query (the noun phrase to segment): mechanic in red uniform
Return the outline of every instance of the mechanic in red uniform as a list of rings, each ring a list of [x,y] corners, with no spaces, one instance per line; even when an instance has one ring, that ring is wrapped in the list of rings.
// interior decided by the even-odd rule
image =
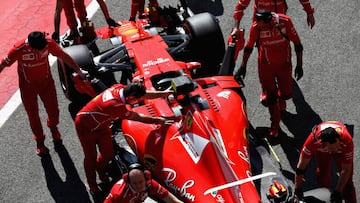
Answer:
[[[149,99],[168,96],[172,91],[168,90],[160,92],[147,90],[139,83],[132,83],[126,86],[120,84],[116,84],[104,91],[93,99],[79,111],[75,119],[75,127],[84,152],[84,167],[86,176],[90,191],[94,196],[98,196],[100,191],[97,186],[96,179],[96,170],[102,183],[108,183],[109,180],[104,171],[109,161],[113,158],[114,154],[111,136],[112,132],[110,127],[113,121],[120,119],[128,119],[146,123],[165,124],[172,121],[161,117],[153,117],[136,113],[130,110],[128,104],[136,99],[142,98],[145,99]],[[97,157],[96,145],[99,149],[100,153]]]
[[[79,38],[79,34],[77,28],[78,24],[75,16],[74,7],[77,13],[77,17],[79,18],[81,24],[81,28],[83,32],[87,32],[93,34],[94,36],[93,25],[89,20],[88,21],[86,8],[84,0],[57,0],[55,12],[54,17],[54,27],[55,29],[52,35],[53,39],[59,42],[60,24],[61,11],[64,10],[67,19],[67,23],[70,29],[70,39],[74,39],[80,42],[78,38]],[[99,4],[108,25],[114,27],[118,26],[120,25],[114,21],[110,16],[106,3],[102,0],[97,0],[98,4]],[[85,34],[87,33],[82,33]]]
[[[48,58],[49,54],[56,56],[72,67],[79,74],[81,78],[85,78],[79,67],[72,58],[61,49],[54,40],[49,37],[48,38],[44,32],[34,31],[29,34],[27,38],[17,42],[4,58],[0,61],[0,72],[7,66],[11,66],[14,62],[18,61],[18,71],[19,85],[22,101],[28,116],[30,122],[30,126],[34,134],[34,138],[37,144],[36,153],[41,156],[45,155],[48,151],[44,144],[45,137],[39,115],[38,100],[39,95],[44,105],[45,109],[48,115],[47,121],[47,125],[50,129],[54,140],[54,144],[61,144],[61,137],[57,127],[59,120],[59,113],[57,97],[54,81],[51,74]]]
[[[105,199],[104,203],[137,203],[144,202],[148,196],[154,196],[162,200],[167,203],[182,203],[182,201],[177,198],[165,188],[157,182],[151,178],[150,170],[145,170],[143,166],[137,163],[129,165],[128,173],[124,174],[122,179],[121,179],[114,185],[109,194]]]
[[[254,9],[253,7],[254,12],[253,13],[255,14],[257,10],[268,10],[277,13],[286,14],[287,10],[287,7],[286,0],[254,0]],[[242,18],[244,15],[244,11],[248,6],[249,5],[251,0],[239,0],[236,5],[235,8],[233,16],[235,22],[233,30],[233,32],[239,30],[240,22]],[[312,8],[309,0],[299,0],[303,7],[303,8],[307,14],[307,21],[308,25],[312,28],[315,24],[315,19],[313,15],[314,11],[314,8]]]
[[[239,79],[240,76],[245,77],[247,61],[252,52],[254,45],[257,44],[258,50],[258,70],[259,78],[262,90],[262,103],[269,108],[271,123],[271,127],[268,134],[273,137],[276,137],[280,128],[279,124],[281,119],[281,112],[286,110],[286,100],[292,98],[292,74],[291,51],[290,40],[294,43],[297,60],[297,64],[295,70],[295,76],[298,81],[303,76],[302,61],[302,56],[303,46],[292,22],[289,16],[282,14],[278,14],[265,10],[258,10],[255,15],[255,20],[252,24],[249,33],[249,37],[245,46],[241,65],[235,74],[235,79]]]
[[[60,23],[61,16],[61,12],[63,9],[66,17],[67,24],[70,28],[70,32],[69,39],[80,41],[79,37],[80,37],[79,33],[77,29],[78,24],[77,21],[73,8],[73,4],[72,0],[56,0],[56,5],[54,17],[54,31],[52,35],[52,37],[55,41],[59,43]]]
[[[136,14],[139,18],[143,17],[144,13],[145,0],[132,0],[131,3],[130,17],[129,19],[130,21],[134,21],[136,17]],[[157,12],[158,7],[158,3],[157,0],[149,0],[149,9],[152,9],[149,11],[150,13]]]
[[[85,21],[85,24],[88,20],[87,17],[87,13],[85,4],[84,0],[74,0],[74,3],[75,9],[77,13],[81,23],[83,24]],[[119,26],[110,16],[107,6],[104,0],[97,0],[98,3],[100,7],[109,26],[115,26],[113,27]]]
[[[307,166],[314,155],[317,167],[316,169],[317,179],[320,186],[330,188],[331,186],[331,161],[335,160],[337,168],[339,174],[339,178],[335,189],[331,195],[331,202],[340,203],[344,199],[346,203],[355,203],[357,202],[355,189],[353,181],[353,165],[354,147],[352,138],[345,125],[337,121],[327,121],[315,126],[303,145],[297,166],[295,180],[295,193],[299,199],[303,199],[302,181],[306,171]]]

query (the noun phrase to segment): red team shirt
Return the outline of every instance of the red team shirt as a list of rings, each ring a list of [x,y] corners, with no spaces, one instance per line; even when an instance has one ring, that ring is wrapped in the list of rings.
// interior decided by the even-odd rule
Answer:
[[[161,199],[165,198],[168,194],[169,193],[167,189],[163,187],[158,183],[154,180],[152,180],[148,181],[147,186],[148,187],[147,191],[146,191],[139,193],[134,191],[132,187],[128,183],[123,180],[125,179],[121,179],[114,185],[110,192],[110,193],[105,200],[104,203],[126,203],[128,202],[135,197],[139,197],[139,200],[134,202],[137,203],[144,202],[146,198],[150,195],[151,196],[156,196],[156,197]]]
[[[283,14],[274,14],[275,18],[275,26],[268,28],[260,28],[259,24],[254,20],[250,28],[248,42],[247,40],[246,47],[253,48],[257,42],[259,45],[259,52],[258,57],[262,63],[273,64],[282,64],[285,62],[290,62],[291,58],[291,50],[290,41],[297,45],[301,44],[300,39],[290,18]]]
[[[48,44],[43,50],[38,50],[34,49],[27,43],[27,39],[22,40],[15,44],[13,48],[12,48],[1,62],[7,66],[11,66],[15,61],[18,61],[18,71],[19,79],[28,82],[33,82],[45,79],[45,78],[49,77],[50,69],[48,57],[49,53],[55,56],[59,56],[61,59],[63,52],[60,46],[57,45],[55,41],[50,39],[47,36],[47,40]]]
[[[84,125],[90,127],[86,130],[92,131],[96,131],[101,130],[105,128],[108,129],[111,124],[111,122],[120,118],[125,119],[132,114],[127,108],[124,95],[122,93],[125,86],[120,84],[114,85],[97,96],[83,108],[81,110],[77,115],[75,122],[77,126],[82,125],[82,130]]]

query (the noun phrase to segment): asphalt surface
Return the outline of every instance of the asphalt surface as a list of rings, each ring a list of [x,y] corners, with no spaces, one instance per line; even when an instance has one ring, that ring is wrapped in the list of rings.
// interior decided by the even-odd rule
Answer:
[[[297,160],[298,152],[304,140],[314,125],[327,120],[338,120],[349,125],[349,129],[353,133],[355,149],[354,166],[355,172],[354,179],[359,201],[360,180],[357,170],[360,166],[359,149],[360,98],[358,92],[360,73],[358,69],[360,65],[360,42],[359,1],[351,0],[345,2],[332,0],[333,1],[311,1],[312,5],[316,11],[315,15],[316,23],[314,28],[310,29],[306,23],[306,15],[298,1],[288,1],[289,8],[288,13],[292,18],[304,46],[303,64],[304,76],[300,81],[294,81],[294,98],[288,102],[288,113],[281,124],[282,132],[278,140],[270,140],[289,178],[292,174]],[[58,89],[58,96],[61,118],[59,128],[63,136],[65,148],[58,152],[54,151],[51,139],[46,139],[46,144],[50,149],[50,158],[41,159],[34,153],[35,145],[24,109],[21,104],[10,118],[2,127],[0,133],[0,202],[91,202],[91,198],[88,193],[85,185],[86,181],[82,164],[83,154],[70,116],[67,110],[68,102],[62,93],[58,80],[56,67],[53,72]],[[263,133],[270,124],[268,110],[259,103],[260,88],[257,73],[256,50],[249,60],[244,92],[247,99],[249,120],[259,134]],[[233,23],[232,14],[236,1],[187,0],[194,12],[208,11],[217,16],[226,39],[229,34]],[[128,0],[106,0],[111,16],[115,19],[128,19],[130,5]],[[247,36],[251,19],[252,7],[248,7],[241,25],[246,31]],[[92,19],[97,27],[105,24],[104,18],[100,10]],[[315,184],[313,175],[309,173],[305,187],[310,188]],[[46,113],[40,103],[41,118],[45,127]],[[159,4],[175,4],[175,0],[168,1],[162,0]],[[237,63],[238,67],[242,55],[242,51]],[[44,127],[47,135],[50,135],[49,130]],[[48,32],[53,32],[51,27]]]

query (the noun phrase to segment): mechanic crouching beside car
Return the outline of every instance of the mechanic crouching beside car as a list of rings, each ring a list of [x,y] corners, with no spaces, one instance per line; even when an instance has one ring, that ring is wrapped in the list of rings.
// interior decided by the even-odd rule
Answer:
[[[128,172],[124,174],[122,178],[114,185],[109,194],[105,199],[104,203],[137,203],[144,202],[149,195],[157,198],[162,200],[167,203],[182,203],[182,201],[180,200],[157,182],[151,178],[151,174],[150,171],[144,169],[142,165],[138,163],[133,163],[128,167]]]
[[[141,99],[151,99],[161,97],[165,97],[174,92],[170,90],[160,91],[156,91],[146,90],[144,86],[139,83],[131,83],[126,86],[120,84],[116,84],[107,89],[87,103],[77,114],[75,120],[75,125],[78,136],[84,152],[84,165],[85,173],[90,192],[95,200],[101,199],[104,194],[98,187],[96,181],[96,171],[98,172],[99,178],[104,184],[110,184],[109,179],[105,172],[106,167],[109,162],[114,156],[114,152],[112,140],[112,132],[110,127],[113,121],[120,119],[125,119],[148,123],[152,123],[164,125],[172,123],[174,121],[161,117],[155,117],[139,114],[131,110],[128,104]],[[97,147],[101,153],[97,156]]]
[[[7,66],[11,66],[14,62],[18,61],[18,72],[19,86],[22,102],[27,113],[36,144],[36,153],[40,156],[46,155],[50,151],[46,148],[44,143],[45,137],[39,115],[38,96],[39,96],[43,103],[48,116],[47,121],[47,125],[50,129],[55,146],[55,151],[57,146],[62,145],[61,137],[57,127],[59,120],[59,111],[56,91],[54,81],[52,77],[48,58],[49,54],[56,56],[61,59],[77,72],[82,79],[85,79],[85,75],[81,72],[80,68],[72,58],[68,54],[64,52],[60,46],[44,32],[34,31],[29,34],[27,38],[17,42],[4,58],[0,61],[0,72]]]
[[[315,157],[316,165],[316,170],[317,180],[320,186],[330,188],[332,179],[331,171],[331,161],[335,160],[336,165],[339,176],[336,187],[332,193],[330,199],[332,203],[341,203],[344,198],[345,203],[355,203],[357,202],[355,189],[353,179],[353,167],[354,147],[352,138],[345,125],[337,121],[327,121],[315,126],[303,145],[297,166],[295,180],[295,194],[300,201],[304,198],[302,187],[302,182],[308,165],[313,155]]]

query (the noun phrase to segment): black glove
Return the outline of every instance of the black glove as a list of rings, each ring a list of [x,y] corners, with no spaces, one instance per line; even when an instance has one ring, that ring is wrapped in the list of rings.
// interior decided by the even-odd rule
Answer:
[[[304,196],[302,188],[295,188],[295,193],[294,191],[295,197],[296,197],[298,201],[303,201],[304,200]]]
[[[114,20],[111,18],[110,18],[106,20],[107,24],[112,27],[117,27],[121,25],[119,24]]]
[[[336,191],[335,191],[331,194],[330,198],[330,202],[333,203],[342,203],[342,194],[340,192]]]
[[[59,33],[55,32],[53,32],[52,35],[52,39],[56,41],[58,44],[60,42]]]
[[[295,77],[297,81],[300,80],[303,76],[303,70],[302,66],[298,65],[297,65],[295,69]]]
[[[236,81],[240,81],[241,80],[241,76],[244,80],[246,73],[246,66],[241,66],[237,71],[234,76],[234,78]]]

